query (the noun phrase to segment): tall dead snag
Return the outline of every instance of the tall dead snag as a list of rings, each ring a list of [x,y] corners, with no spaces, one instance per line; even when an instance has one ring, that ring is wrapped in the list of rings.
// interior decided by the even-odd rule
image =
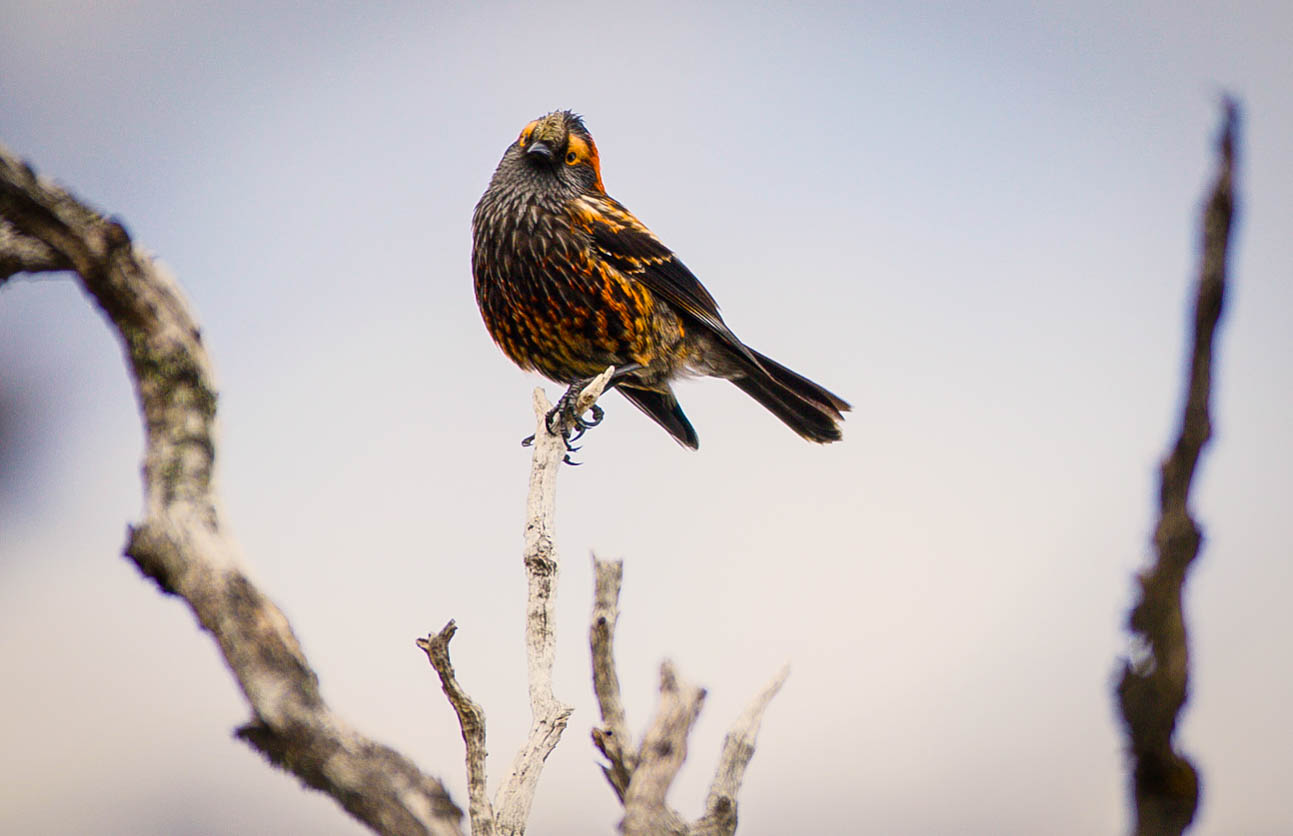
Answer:
[[[1233,186],[1239,116],[1236,102],[1227,99],[1220,139],[1218,174],[1203,215],[1202,256],[1194,314],[1193,342],[1179,434],[1160,471],[1159,518],[1154,535],[1155,562],[1139,575],[1140,599],[1131,610],[1128,623],[1141,650],[1133,659],[1124,662],[1117,693],[1129,741],[1137,836],[1183,833],[1196,814],[1199,792],[1199,775],[1190,760],[1176,751],[1172,741],[1178,716],[1188,696],[1188,641],[1181,600],[1187,572],[1199,549],[1202,534],[1188,512],[1189,491],[1200,455],[1211,434],[1209,411],[1214,334],[1223,309],[1227,255],[1235,202]]]
[[[667,805],[666,794],[686,758],[688,737],[706,696],[705,690],[682,680],[671,662],[662,662],[660,676],[660,697],[656,715],[636,748],[629,739],[613,648],[623,567],[621,561],[606,561],[594,558],[595,591],[590,638],[594,685],[603,725],[592,730],[593,742],[609,762],[601,768],[626,811],[620,829],[627,836],[731,836],[737,827],[737,796],[754,749],[764,712],[789,675],[788,666],[782,668],[735,721],[727,733],[701,818],[689,823]]]
[[[331,795],[346,811],[376,832],[393,836],[459,834],[460,813],[438,780],[424,774],[404,756],[357,733],[323,701],[316,678],[284,615],[244,572],[241,550],[225,528],[221,501],[212,484],[217,442],[216,395],[211,366],[197,323],[174,278],[132,241],[122,225],[95,212],[0,146],[0,283],[18,272],[74,271],[86,292],[97,302],[123,341],[145,429],[143,521],[130,529],[125,552],[163,591],[185,599],[203,628],[211,633],[251,708],[252,718],[236,734],[309,786]]]
[[[448,643],[456,628],[452,620],[441,632],[416,640],[440,678],[445,693],[458,716],[465,742],[471,827],[474,836],[518,836],[524,833],[544,761],[559,742],[573,708],[555,699],[552,688],[552,671],[555,658],[555,598],[560,568],[554,533],[556,478],[568,451],[561,432],[570,430],[568,418],[563,415],[555,433],[549,430],[546,417],[552,408],[541,388],[532,397],[537,426],[534,438],[525,530],[523,560],[528,587],[525,635],[532,724],[528,738],[516,755],[510,772],[492,805],[487,793],[485,720],[483,710],[469,698],[457,681],[448,653]],[[582,389],[574,408],[580,416],[595,404],[615,371],[612,366]]]

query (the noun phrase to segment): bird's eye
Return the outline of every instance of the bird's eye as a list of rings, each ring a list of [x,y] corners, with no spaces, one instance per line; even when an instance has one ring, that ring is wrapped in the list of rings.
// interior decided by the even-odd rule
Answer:
[[[576,163],[578,159],[578,155],[573,151],[569,151],[567,154],[565,159],[568,164],[572,165]]]

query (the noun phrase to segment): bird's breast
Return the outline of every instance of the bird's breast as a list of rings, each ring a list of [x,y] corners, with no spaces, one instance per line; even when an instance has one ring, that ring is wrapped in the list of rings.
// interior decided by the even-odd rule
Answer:
[[[632,363],[648,366],[657,360],[662,337],[658,304],[647,289],[603,258],[593,246],[592,237],[576,215],[538,199],[513,197],[481,202],[474,220],[473,269],[477,299],[488,330],[507,355],[524,368],[536,369],[550,378],[567,382],[596,375],[608,365]]]

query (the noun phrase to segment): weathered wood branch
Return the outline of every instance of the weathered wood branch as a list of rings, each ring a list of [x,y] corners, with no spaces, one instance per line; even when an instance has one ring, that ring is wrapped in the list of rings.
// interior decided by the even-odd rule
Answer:
[[[1189,651],[1182,599],[1188,569],[1199,552],[1202,536],[1188,509],[1189,493],[1200,456],[1212,433],[1209,414],[1214,336],[1224,305],[1229,240],[1235,212],[1234,180],[1239,116],[1236,102],[1227,99],[1219,145],[1218,173],[1203,215],[1202,253],[1194,314],[1193,340],[1179,434],[1160,469],[1159,518],[1154,535],[1155,563],[1139,575],[1140,598],[1129,614],[1129,625],[1142,651],[1124,664],[1117,694],[1129,741],[1137,836],[1179,835],[1192,822],[1198,806],[1199,776],[1190,760],[1176,751],[1172,740],[1180,712],[1188,697]]]
[[[252,710],[252,718],[236,734],[309,786],[327,793],[354,817],[381,834],[459,834],[461,813],[437,780],[422,773],[407,757],[356,732],[323,701],[317,678],[281,610],[255,585],[244,569],[240,547],[228,533],[213,476],[217,448],[216,393],[211,366],[197,323],[174,278],[134,243],[122,225],[99,214],[42,177],[0,145],[0,275],[72,269],[122,337],[145,429],[143,521],[130,529],[125,553],[165,592],[185,599],[202,627],[211,633]]]
[[[636,753],[628,730],[614,654],[614,633],[619,616],[618,602],[621,589],[623,566],[622,561],[602,561],[593,556],[595,592],[590,635],[594,688],[603,722],[602,726],[592,728],[593,743],[609,762],[601,768],[622,804],[636,763]]]
[[[561,739],[573,707],[557,700],[553,694],[552,675],[556,646],[555,598],[560,566],[554,538],[557,476],[568,451],[562,434],[570,429],[568,416],[559,416],[555,433],[548,429],[547,416],[552,407],[542,389],[535,389],[532,402],[536,420],[525,527],[523,561],[527,579],[527,595],[525,635],[532,725],[526,741],[518,750],[508,776],[498,792],[492,807],[488,800],[485,760],[485,720],[483,710],[467,696],[456,680],[447,647],[455,629],[452,620],[443,631],[416,642],[427,653],[458,716],[466,747],[470,818],[474,836],[491,836],[496,832],[512,836],[524,834],[544,762]],[[601,395],[615,370],[611,367],[586,385],[577,398],[575,415],[585,413]]]
[[[753,756],[763,715],[771,701],[781,689],[789,674],[788,663],[779,671],[735,721],[725,736],[723,748],[705,802],[705,814],[692,827],[691,836],[716,836],[733,833],[737,825],[737,797],[747,768]]]
[[[688,736],[705,699],[705,690],[681,680],[671,662],[661,663],[660,699],[655,717],[636,749],[630,744],[613,649],[613,638],[618,616],[618,601],[622,579],[622,561],[605,561],[594,557],[594,604],[590,634],[594,685],[603,723],[592,731],[593,742],[609,762],[601,768],[626,810],[620,829],[628,836],[653,836],[660,833],[681,836],[732,836],[738,823],[737,797],[746,769],[754,753],[763,714],[789,674],[787,665],[764,687],[728,731],[707,797],[705,813],[693,823],[688,823],[666,803],[667,792],[686,758]]]
[[[686,759],[688,737],[706,698],[706,690],[680,679],[671,661],[665,660],[660,668],[660,698],[655,717],[645,732],[636,757],[637,763],[624,798],[625,815],[621,828],[625,836],[655,836],[659,834],[688,834],[689,828],[677,813],[668,807],[666,800],[668,790]]]
[[[487,792],[486,750],[486,723],[483,709],[470,698],[458,682],[449,654],[449,643],[457,629],[455,622],[451,619],[440,632],[417,640],[417,646],[425,651],[432,666],[439,675],[443,689],[457,716],[465,745],[469,800],[468,815],[473,836],[493,836],[496,832],[495,814]]]

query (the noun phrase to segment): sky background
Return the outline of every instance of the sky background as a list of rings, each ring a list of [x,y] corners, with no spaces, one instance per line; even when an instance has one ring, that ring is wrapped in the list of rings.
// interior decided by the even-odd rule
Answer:
[[[697,816],[725,728],[783,662],[793,673],[769,710],[740,801],[741,833],[1120,833],[1128,821],[1120,728],[1111,695],[1134,571],[1148,558],[1158,462],[1176,422],[1202,196],[1211,179],[1222,90],[1244,103],[1241,210],[1214,388],[1215,439],[1203,461],[1193,503],[1207,540],[1187,593],[1195,674],[1179,740],[1204,774],[1198,834],[1292,834],[1293,704],[1293,433],[1293,99],[1289,93],[1293,8],[1282,2],[983,4],[179,3],[0,0],[0,141],[108,213],[175,270],[197,313],[219,374],[222,440],[217,464],[232,527],[259,582],[289,616],[333,706],[362,731],[409,754],[466,805],[459,728],[414,638],[458,620],[453,654],[461,682],[488,713],[493,787],[502,779],[526,729],[521,539],[533,386],[489,341],[475,307],[469,265],[471,211],[503,151],[528,121],[558,107],[582,112],[599,145],[606,187],[658,233],[705,282],[742,339],[852,401],[842,445],[807,445],[729,384],[704,380],[677,387],[702,448],[687,452],[617,396],[560,485],[557,695],[577,709],[541,780],[531,833],[611,833],[620,809],[598,772],[586,632],[591,600],[590,551],[626,560],[617,656],[632,728],[650,719],[661,658],[711,690],[671,802]],[[362,833],[358,824],[230,737],[249,714],[213,646],[181,602],[160,596],[119,553],[140,508],[141,427],[116,337],[69,277],[0,287],[0,832],[57,834]]]

